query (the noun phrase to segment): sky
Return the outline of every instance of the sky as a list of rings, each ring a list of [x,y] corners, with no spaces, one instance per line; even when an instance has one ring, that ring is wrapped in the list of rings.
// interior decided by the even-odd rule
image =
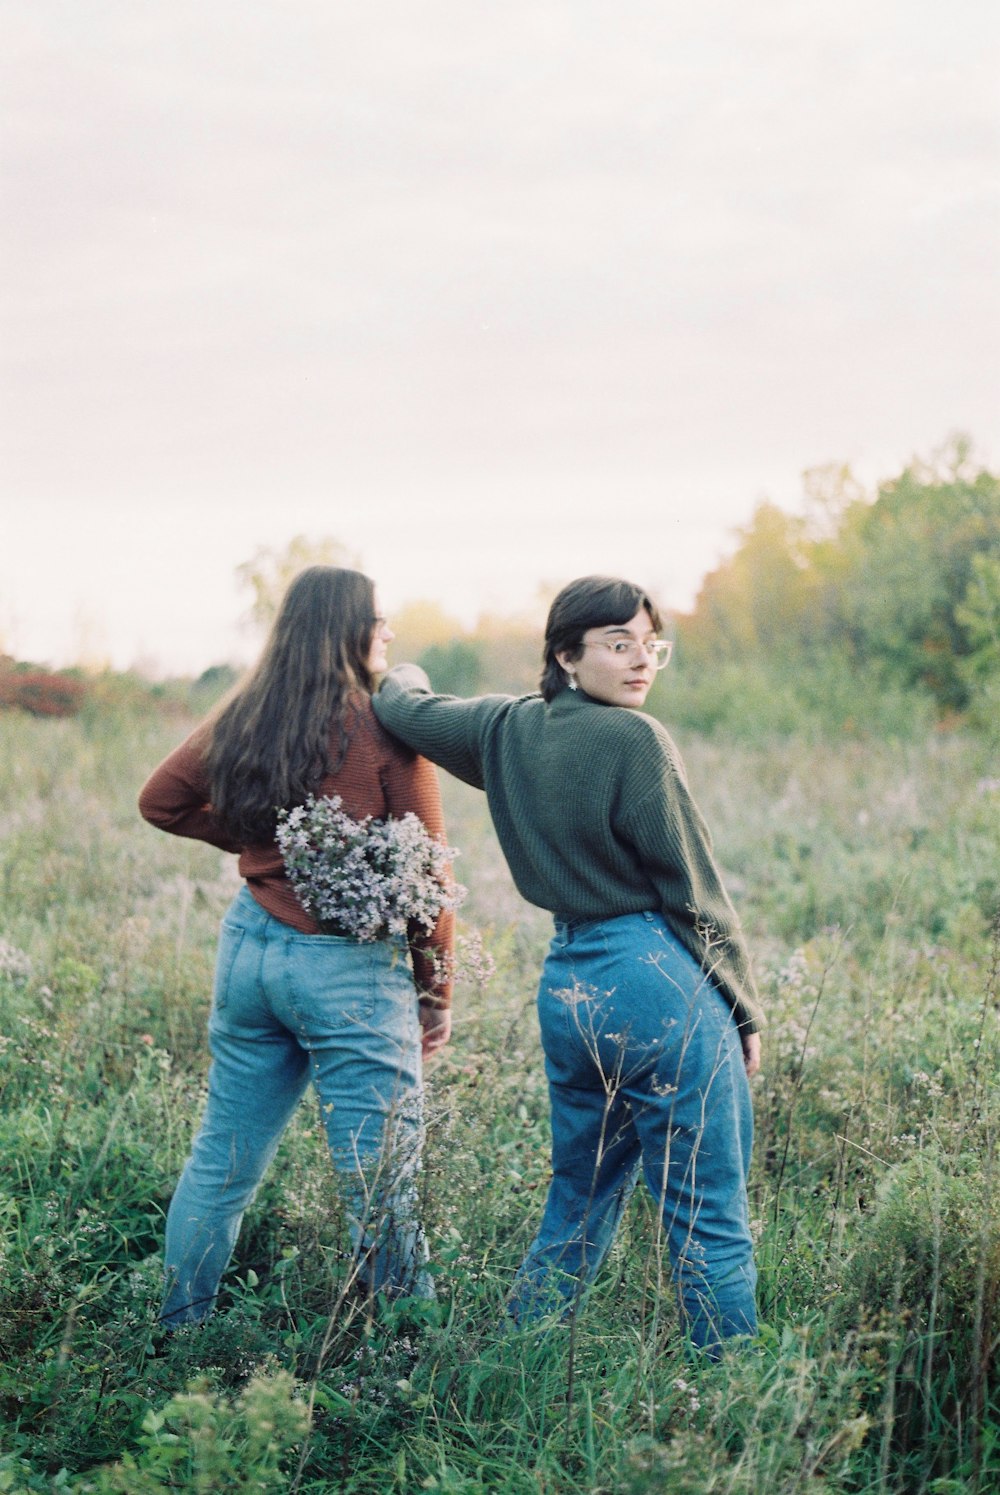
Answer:
[[[469,626],[481,610],[519,612],[549,587],[590,571],[616,572],[649,586],[668,609],[685,610],[763,498],[797,509],[807,468],[846,463],[869,489],[962,430],[985,465],[1000,463],[1000,6],[989,0],[591,0],[281,0],[169,0],[6,0],[0,81],[5,110],[0,155],[0,646],[21,658],[186,674],[253,653],[235,568],[265,546],[280,550],[296,535],[339,540],[376,579],[386,611],[431,598]]]

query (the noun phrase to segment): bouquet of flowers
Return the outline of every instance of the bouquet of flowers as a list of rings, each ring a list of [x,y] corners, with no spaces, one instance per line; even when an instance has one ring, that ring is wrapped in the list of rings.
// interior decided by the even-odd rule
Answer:
[[[408,925],[415,921],[430,932],[442,910],[458,907],[465,890],[453,882],[447,863],[456,853],[432,836],[414,813],[382,821],[369,816],[358,822],[344,812],[340,796],[309,797],[302,806],[278,811],[276,837],[289,880],[303,906],[316,920],[322,932],[343,935],[364,942],[407,933]]]

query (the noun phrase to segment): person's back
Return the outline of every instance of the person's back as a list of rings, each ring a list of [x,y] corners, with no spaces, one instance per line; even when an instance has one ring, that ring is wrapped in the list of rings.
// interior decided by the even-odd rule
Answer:
[[[211,1312],[246,1209],[306,1088],[314,1085],[352,1239],[350,1273],[369,1292],[433,1294],[415,1184],[423,1135],[421,1058],[449,1039],[453,904],[442,885],[407,918],[405,938],[390,925],[332,927],[291,882],[276,835],[279,812],[302,813],[317,800],[345,815],[359,834],[370,819],[415,819],[427,838],[446,844],[436,775],[431,765],[389,738],[371,715],[370,694],[393,634],[380,610],[371,578],[344,568],[312,567],[296,576],[286,592],[259,661],[231,698],[153,771],[140,796],[140,811],[154,826],[240,854],[241,887],[222,920],[209,1028],[212,1059],[203,1118],[168,1211],[164,1249],[165,1285],[160,1318],[167,1330],[201,1321]],[[321,867],[325,888],[340,881],[340,866]]]
[[[520,891],[531,902],[565,918],[587,918],[657,906],[657,892],[621,836],[631,807],[656,791],[669,750],[667,735],[651,717],[611,710],[578,693],[565,692],[550,703],[535,695],[507,700],[490,698],[496,706],[477,717],[478,741],[473,740],[479,756],[481,775],[497,834]]]
[[[607,706],[578,690],[563,690],[548,702],[537,694],[515,697],[495,695],[465,700],[432,694],[425,672],[412,664],[391,669],[372,703],[378,717],[390,731],[463,780],[485,790],[498,839],[519,891],[527,900],[566,920],[600,919],[651,910],[659,911],[694,958],[707,967],[743,1022],[757,1020],[759,1009],[737,920],[714,862],[708,830],[689,791],[682,763],[665,727],[644,712]]]
[[[638,1167],[642,1166],[670,1254],[682,1324],[694,1343],[716,1355],[723,1341],[755,1332],[755,1280],[746,1190],[752,1131],[748,1076],[759,1064],[756,998],[743,936],[714,864],[708,832],[689,793],[682,766],[664,728],[640,711],[656,673],[670,658],[670,643],[659,638],[660,614],[642,588],[612,577],[584,577],[562,589],[547,621],[540,695],[515,698],[494,695],[465,701],[433,694],[422,670],[406,665],[388,674],[373,706],[383,724],[413,748],[485,791],[502,848],[521,893],[555,913],[555,929],[539,982],[538,1009],[552,1112],[552,1177],[538,1231],[516,1275],[506,1309],[516,1323],[573,1312],[611,1244]]]

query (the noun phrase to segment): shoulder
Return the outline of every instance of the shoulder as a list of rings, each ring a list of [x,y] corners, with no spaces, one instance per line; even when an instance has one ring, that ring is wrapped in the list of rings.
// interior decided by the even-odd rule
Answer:
[[[588,735],[600,742],[603,750],[616,753],[623,767],[649,774],[676,776],[684,780],[685,772],[680,752],[663,723],[648,713],[625,707],[605,706],[599,703],[591,703],[588,710]]]
[[[523,745],[541,739],[546,730],[548,707],[540,693],[529,693],[521,696],[503,695],[486,695],[478,698],[473,720],[476,735],[481,744],[492,743],[502,752],[511,743]]]
[[[679,752],[668,730],[660,720],[645,712],[624,709],[620,712],[630,723],[628,729],[640,743],[657,750],[672,758],[679,758]]]
[[[214,722],[211,717],[200,723],[169,755],[164,761],[176,768],[194,773],[207,771],[207,760],[212,745],[214,733]]]
[[[380,762],[412,762],[417,754],[389,732],[379,719],[373,707],[372,697],[365,693],[358,693],[350,702],[347,720],[348,736],[353,736],[352,721],[356,726],[359,738]]]
[[[483,696],[476,699],[481,703],[484,715],[501,719],[511,716],[519,716],[526,720],[535,717],[543,719],[547,705],[539,692],[533,692],[518,696],[496,694]]]

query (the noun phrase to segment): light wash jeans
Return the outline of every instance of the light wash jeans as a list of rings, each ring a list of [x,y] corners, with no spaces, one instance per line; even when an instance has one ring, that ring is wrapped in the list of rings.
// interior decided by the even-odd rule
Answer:
[[[665,1242],[685,1331],[695,1345],[715,1354],[722,1339],[756,1333],[755,1286],[746,1186],[752,1141],[752,1111],[739,1034],[727,1001],[658,915],[650,912],[597,921],[559,922],[542,973],[538,1002],[552,1110],[552,1179],[539,1231],[516,1277],[507,1311],[520,1324],[556,1310],[566,1315],[598,1271],[613,1239],[640,1165],[659,1212],[655,1250]]]
[[[165,1250],[166,1290],[160,1318],[170,1327],[200,1321],[210,1314],[246,1209],[310,1080],[314,1083],[350,1226],[361,1284],[369,1290],[432,1295],[426,1247],[417,1216],[416,1177],[422,1140],[422,1078],[417,998],[404,941],[358,942],[341,937],[302,934],[268,914],[244,887],[229,908],[221,928],[209,1032],[212,1057],[206,1110],[168,1213]]]

